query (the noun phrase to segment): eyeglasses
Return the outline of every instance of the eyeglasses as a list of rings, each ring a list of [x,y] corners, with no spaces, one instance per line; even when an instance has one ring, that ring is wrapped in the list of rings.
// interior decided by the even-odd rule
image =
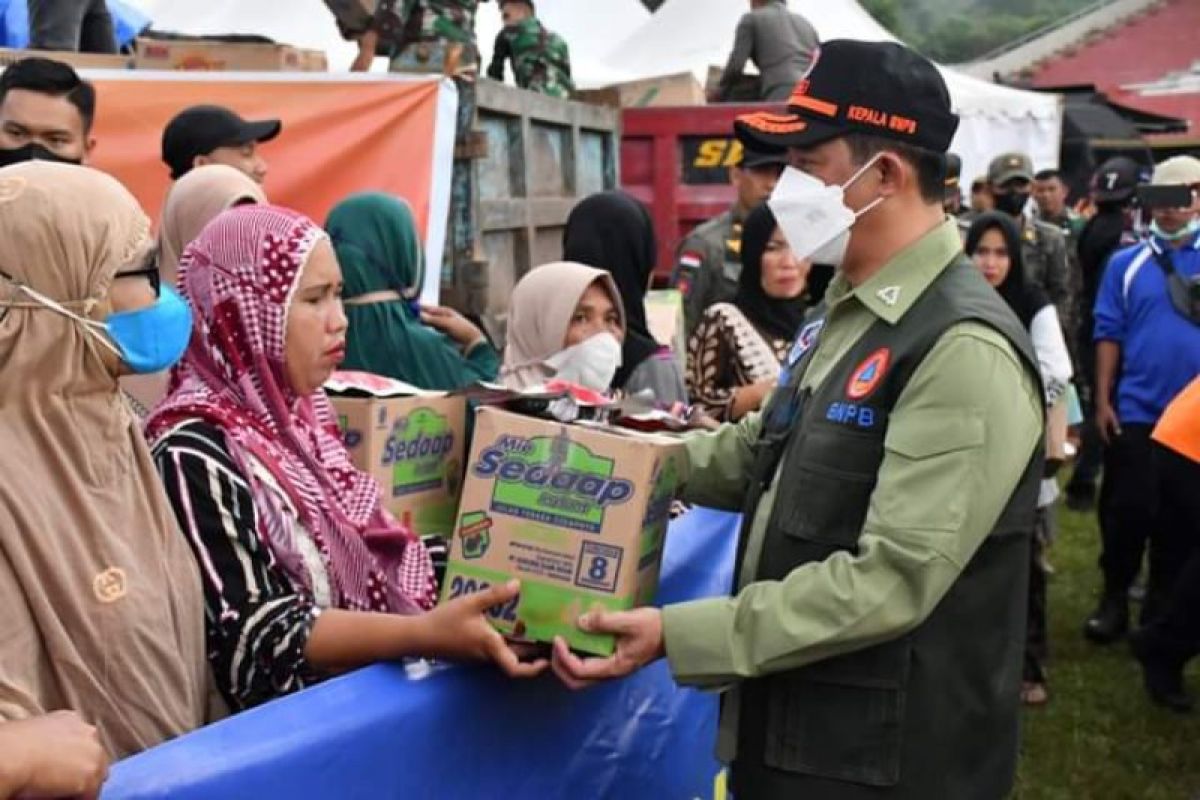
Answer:
[[[148,280],[154,292],[156,297],[161,296],[161,275],[158,267],[157,258],[157,253],[153,251],[147,256],[145,265],[141,268],[122,272],[117,272],[114,278],[143,277]]]

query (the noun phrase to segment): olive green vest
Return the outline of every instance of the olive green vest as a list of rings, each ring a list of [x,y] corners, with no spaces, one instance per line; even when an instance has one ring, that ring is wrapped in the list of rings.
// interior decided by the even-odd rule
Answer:
[[[1018,715],[1030,543],[1042,464],[1040,445],[995,527],[935,611],[911,633],[874,647],[744,683],[733,781],[738,800],[768,797],[834,800],[887,797],[920,800],[999,799],[1012,788],[1018,749]],[[756,580],[781,580],[802,564],[823,560],[840,551],[856,552],[883,455],[889,415],[909,379],[943,333],[957,323],[976,320],[1006,336],[1034,378],[1039,374],[1028,335],[1002,299],[964,258],[943,271],[895,326],[878,320],[814,391],[800,390],[811,349],[767,407],[744,528],[770,480],[780,484],[768,522]]]

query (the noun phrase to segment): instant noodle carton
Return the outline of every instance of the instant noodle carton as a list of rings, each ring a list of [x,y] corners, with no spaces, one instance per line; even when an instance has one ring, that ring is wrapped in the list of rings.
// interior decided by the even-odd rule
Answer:
[[[382,486],[384,506],[419,535],[437,534],[448,538],[453,531],[461,484],[462,462],[465,449],[465,398],[436,393],[426,393],[403,383],[363,373],[337,372],[325,387],[335,410],[344,441],[355,466],[373,475]]]
[[[482,407],[478,412],[442,599],[449,599],[518,577],[523,583],[519,599],[489,612],[494,625],[504,633],[520,633],[525,639],[547,642],[560,634],[576,650],[607,656],[614,650],[612,637],[584,633],[574,624],[581,613],[597,607],[618,611],[652,603],[657,587],[660,561],[671,503],[683,475],[683,446],[676,440],[593,425],[565,424]]]

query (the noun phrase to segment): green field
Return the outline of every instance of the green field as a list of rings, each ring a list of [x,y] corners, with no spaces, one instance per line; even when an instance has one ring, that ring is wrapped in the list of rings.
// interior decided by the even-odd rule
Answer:
[[[1098,537],[1094,514],[1077,514],[1063,509],[1060,514],[1060,533],[1049,557],[1056,571],[1050,582],[1050,629],[1052,653],[1049,674],[1051,698],[1048,706],[1026,712],[1018,793],[1014,796],[1023,800],[1200,800],[1200,713],[1184,718],[1150,704],[1142,689],[1140,672],[1124,644],[1101,649],[1083,640],[1080,625],[1093,607],[1099,582],[1096,564]],[[1200,659],[1193,661],[1188,675],[1191,691],[1200,696]]]

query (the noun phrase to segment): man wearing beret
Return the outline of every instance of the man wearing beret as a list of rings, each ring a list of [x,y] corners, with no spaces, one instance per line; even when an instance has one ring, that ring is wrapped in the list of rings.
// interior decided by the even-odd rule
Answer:
[[[770,202],[796,256],[840,265],[826,295],[827,315],[802,330],[767,407],[740,422],[688,438],[687,500],[744,512],[732,596],[618,613],[590,612],[580,619],[581,628],[616,634],[616,653],[610,658],[582,660],[556,641],[552,666],[574,688],[625,675],[664,656],[678,683],[724,693],[718,746],[739,799],[776,798],[958,800],[1008,797],[1014,780],[1030,537],[1042,468],[1043,398],[1032,348],[1018,320],[962,253],[956,223],[943,214],[945,154],[958,125],[944,81],[933,64],[900,44],[838,40],[825,43],[814,67],[795,89],[786,114],[760,113],[739,120],[738,134],[753,144],[788,147],[790,164]]]

